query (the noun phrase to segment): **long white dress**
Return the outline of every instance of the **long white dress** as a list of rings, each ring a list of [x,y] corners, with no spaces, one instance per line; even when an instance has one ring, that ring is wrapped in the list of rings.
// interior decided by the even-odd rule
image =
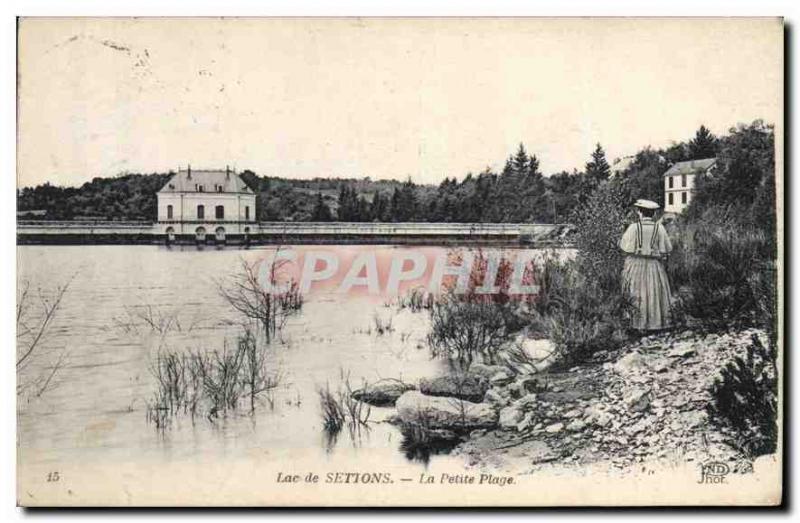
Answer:
[[[672,246],[668,235],[663,225],[648,218],[644,218],[639,222],[633,223],[627,228],[618,245],[626,254],[623,272],[623,286],[632,298],[634,303],[634,311],[630,327],[641,330],[656,330],[668,327],[671,319],[670,312],[671,295],[667,274],[662,262],[662,257],[671,252]]]

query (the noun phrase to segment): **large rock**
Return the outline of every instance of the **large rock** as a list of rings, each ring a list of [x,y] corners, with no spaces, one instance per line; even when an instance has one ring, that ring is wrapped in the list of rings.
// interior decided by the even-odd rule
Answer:
[[[499,365],[490,365],[479,363],[473,363],[469,368],[469,373],[473,375],[479,376],[487,380],[487,381],[497,374],[501,372],[508,372],[508,370],[505,366]]]
[[[487,391],[490,387],[489,382],[481,376],[470,374],[459,374],[461,375],[444,376],[431,379],[421,379],[419,385],[419,389],[423,394],[431,396],[443,396],[461,399],[473,402],[478,402],[482,401]]]
[[[521,421],[524,415],[524,413],[515,406],[509,406],[500,410],[499,415],[499,427],[506,430],[512,429],[516,429],[518,425]]]
[[[508,430],[513,429],[522,430],[529,425],[535,418],[535,409],[537,402],[536,394],[529,394],[515,401],[508,406],[499,410],[499,427]]]
[[[396,402],[397,413],[402,424],[423,426],[427,429],[444,429],[456,431],[465,431],[480,428],[491,428],[497,425],[498,415],[494,408],[488,403],[476,403],[452,398],[428,396],[416,391],[410,391],[403,394]]]
[[[368,404],[378,406],[389,406],[394,405],[397,399],[405,392],[416,389],[414,386],[395,379],[384,379],[368,385],[364,388],[356,390],[352,394],[353,398]]]
[[[555,347],[552,341],[548,339],[531,339],[524,337],[520,337],[517,341],[524,354],[528,357],[535,371],[542,372],[551,366],[556,360],[556,354]]]
[[[497,408],[501,408],[507,406],[509,402],[509,400],[502,392],[503,389],[497,388],[493,388],[488,390],[483,399],[484,402],[487,402],[493,405]]]
[[[643,412],[649,408],[650,400],[650,394],[648,389],[633,389],[626,394],[623,399],[626,406],[631,412]]]

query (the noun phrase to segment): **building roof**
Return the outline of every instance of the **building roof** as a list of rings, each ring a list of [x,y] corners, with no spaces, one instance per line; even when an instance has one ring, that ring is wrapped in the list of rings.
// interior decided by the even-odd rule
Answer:
[[[253,194],[253,192],[245,183],[238,174],[231,170],[198,170],[189,168],[185,170],[180,170],[170,178],[166,184],[157,192],[162,193],[199,192],[199,186],[203,185],[203,192],[244,193]],[[217,188],[221,186],[221,191]]]
[[[626,171],[632,165],[635,160],[635,156],[631,155],[632,156],[625,156],[616,160],[611,167],[611,173],[612,175]]]
[[[717,158],[707,158],[705,159],[695,160],[680,162],[676,163],[668,169],[664,176],[669,176],[689,174],[696,174],[704,172],[716,164]]]

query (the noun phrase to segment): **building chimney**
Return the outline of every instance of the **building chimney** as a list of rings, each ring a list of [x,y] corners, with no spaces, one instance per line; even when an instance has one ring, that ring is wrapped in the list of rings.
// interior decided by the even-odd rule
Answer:
[[[191,179],[191,166],[192,165],[188,164],[187,175],[187,179]]]

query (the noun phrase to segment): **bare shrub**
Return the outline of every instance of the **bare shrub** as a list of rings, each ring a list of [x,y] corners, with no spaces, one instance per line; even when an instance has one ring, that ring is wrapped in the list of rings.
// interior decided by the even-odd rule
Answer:
[[[240,270],[228,279],[217,282],[218,291],[233,309],[241,314],[248,320],[256,322],[268,343],[284,325],[287,319],[302,309],[303,299],[296,281],[292,280],[283,283],[284,269],[288,261],[278,259],[279,248],[266,271],[267,281],[259,281],[259,262],[248,263],[245,259],[241,261]],[[286,283],[286,288],[279,292],[273,289],[276,285]]]
[[[40,396],[51,387],[54,377],[64,366],[67,354],[66,348],[57,351],[44,348],[44,343],[56,318],[64,297],[75,275],[73,275],[68,281],[49,292],[41,288],[37,288],[34,295],[30,280],[22,281],[18,288],[16,315],[16,362],[17,382],[16,391],[18,395],[25,396],[29,399]],[[33,367],[46,369],[44,372],[30,371]],[[38,359],[40,363],[31,368],[31,363]]]
[[[256,337],[247,329],[243,335],[238,338],[239,349],[244,355],[242,371],[242,381],[246,388],[246,392],[249,398],[251,412],[255,409],[255,402],[257,397],[261,394],[272,390],[276,388],[280,379],[277,374],[268,371],[267,351],[259,347]]]
[[[123,315],[112,317],[112,322],[115,327],[127,334],[138,333],[142,327],[147,331],[155,332],[163,336],[171,332],[192,332],[202,321],[196,318],[183,319],[180,310],[161,306],[155,306],[151,304],[143,304],[132,306],[125,306]]]

